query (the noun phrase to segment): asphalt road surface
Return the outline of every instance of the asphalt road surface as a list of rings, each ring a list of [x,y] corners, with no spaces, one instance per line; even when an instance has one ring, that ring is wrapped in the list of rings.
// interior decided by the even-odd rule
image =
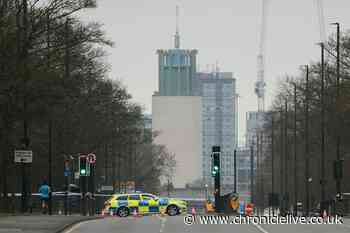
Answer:
[[[145,217],[134,217],[122,218],[112,217],[81,223],[66,231],[65,233],[188,233],[186,232],[195,233],[230,233],[234,232],[239,233],[316,233],[350,233],[350,220],[345,220],[344,224],[340,225],[265,225],[257,226],[252,224],[248,225],[204,225],[196,224],[189,226],[184,224],[184,216],[169,217],[151,216],[147,216]]]

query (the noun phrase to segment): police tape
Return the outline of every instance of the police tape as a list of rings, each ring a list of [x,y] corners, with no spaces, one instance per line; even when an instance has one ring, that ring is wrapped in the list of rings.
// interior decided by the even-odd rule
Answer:
[[[96,197],[111,197],[114,195],[112,194],[98,194],[96,193],[92,195]],[[66,194],[66,192],[62,191],[60,192],[52,192],[52,195],[55,196],[65,196]],[[7,196],[10,197],[20,197],[23,195],[20,193],[8,193]],[[67,195],[70,196],[82,196],[82,193],[71,192],[67,192]],[[41,194],[39,193],[31,193],[31,196],[41,196]],[[3,194],[1,194],[0,197],[3,197]],[[85,194],[87,194],[86,192]]]

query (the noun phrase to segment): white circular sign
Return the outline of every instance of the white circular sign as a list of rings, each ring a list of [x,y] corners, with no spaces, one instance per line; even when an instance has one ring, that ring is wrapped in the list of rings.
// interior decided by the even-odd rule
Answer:
[[[87,155],[87,159],[88,163],[93,164],[96,162],[96,155],[92,153],[91,153]]]

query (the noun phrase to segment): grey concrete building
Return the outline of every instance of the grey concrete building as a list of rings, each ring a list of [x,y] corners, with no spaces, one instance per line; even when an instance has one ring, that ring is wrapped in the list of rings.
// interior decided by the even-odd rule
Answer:
[[[217,145],[221,146],[221,171],[223,188],[233,189],[234,180],[234,150],[237,146],[237,106],[236,81],[233,77],[232,73],[226,72],[213,72],[211,73],[198,73],[193,81],[193,95],[197,95],[202,97],[202,153],[201,157],[202,165],[202,176],[205,183],[211,184],[214,180],[211,176],[211,158],[212,146]]]
[[[239,193],[240,199],[247,202],[250,201],[251,190],[250,173],[250,168],[251,162],[250,155],[251,153],[250,148],[244,147],[240,147],[238,148],[237,149],[237,192]]]
[[[248,148],[255,143],[258,126],[258,115],[259,115],[257,111],[251,111],[246,113],[246,142],[245,144],[247,148]]]

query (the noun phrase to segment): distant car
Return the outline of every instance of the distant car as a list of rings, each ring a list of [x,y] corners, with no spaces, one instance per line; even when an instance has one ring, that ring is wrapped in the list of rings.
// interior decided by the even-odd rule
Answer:
[[[165,213],[170,216],[174,216],[183,213],[187,213],[187,202],[179,199],[167,198],[161,198],[149,193],[131,193],[129,194],[117,194],[113,195],[110,199],[105,202],[105,211],[115,214],[121,217],[126,217],[133,214],[136,210],[138,214],[144,214]]]

